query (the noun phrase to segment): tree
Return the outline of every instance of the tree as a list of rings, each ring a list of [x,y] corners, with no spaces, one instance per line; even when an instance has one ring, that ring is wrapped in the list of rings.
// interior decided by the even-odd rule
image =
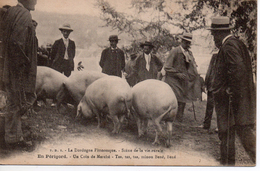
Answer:
[[[101,19],[105,21],[107,26],[112,27],[112,29],[116,29],[122,33],[126,33],[133,37],[133,41],[130,47],[126,47],[126,51],[137,51],[139,46],[138,45],[145,40],[149,40],[153,42],[155,46],[155,51],[161,54],[163,60],[164,54],[173,47],[178,45],[178,41],[177,36],[185,31],[191,32],[196,30],[203,29],[208,25],[211,17],[219,15],[229,16],[234,27],[233,33],[242,39],[248,47],[253,61],[256,61],[256,35],[257,27],[256,29],[257,17],[257,1],[253,0],[249,1],[245,0],[131,0],[132,7],[135,11],[135,15],[131,15],[118,12],[107,2],[103,0],[99,0],[97,6],[102,10]],[[148,19],[141,16],[149,16]],[[207,38],[209,39],[209,34]]]

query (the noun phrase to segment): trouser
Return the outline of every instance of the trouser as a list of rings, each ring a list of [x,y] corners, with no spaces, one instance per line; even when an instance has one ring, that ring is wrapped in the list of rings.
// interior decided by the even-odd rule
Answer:
[[[206,111],[204,120],[203,124],[204,128],[209,129],[211,125],[212,116],[213,114],[214,104],[214,100],[213,93],[210,91],[208,91],[207,94],[207,100]]]
[[[14,91],[10,89],[6,86],[7,94],[7,109],[5,119],[5,142],[8,143],[16,143],[20,141],[23,141],[23,136],[22,127],[21,116],[27,112],[32,106],[36,99],[36,94],[34,93],[28,93],[21,91]]]
[[[182,122],[183,119],[184,111],[186,103],[180,102],[178,102],[178,108],[177,112],[176,119],[178,122]]]
[[[60,73],[64,73],[65,76],[69,77],[71,75],[71,71],[70,66],[71,65],[69,60],[67,60],[63,59],[62,62],[61,66],[59,68],[55,68],[55,70],[59,71]]]
[[[233,126],[229,128],[229,140],[228,137],[228,131],[223,132],[219,132],[218,135],[221,142],[220,148],[221,160],[221,164],[226,165],[235,165],[235,134],[236,132],[241,142],[247,153],[253,162],[255,163],[256,155],[256,137],[255,132],[253,128],[255,126],[251,125],[244,125],[242,126]]]

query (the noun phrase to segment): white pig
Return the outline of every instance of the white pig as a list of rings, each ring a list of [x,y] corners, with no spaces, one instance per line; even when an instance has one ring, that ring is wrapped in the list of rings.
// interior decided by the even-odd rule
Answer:
[[[101,113],[105,114],[109,114],[109,116],[112,120],[114,124],[114,128],[112,133],[119,133],[121,125],[131,106],[131,100],[132,96],[131,89],[126,80],[116,76],[108,76],[99,79],[92,83],[86,90],[85,94],[79,104],[77,110],[77,118],[83,114],[86,118],[91,117],[97,116],[98,122],[98,128],[100,127],[101,119]]]
[[[139,137],[143,135],[147,130],[148,120],[151,120],[156,128],[156,135],[153,144],[159,144],[158,135],[159,133],[162,134],[162,128],[159,121],[165,121],[167,125],[167,135],[168,139],[166,142],[166,147],[170,146],[170,140],[172,132],[172,125],[177,113],[178,103],[175,95],[173,91],[170,86],[166,83],[158,80],[153,79],[149,79],[136,84],[132,89],[133,96],[132,101],[132,112],[136,120],[138,128],[138,133]]]
[[[108,75],[99,72],[83,70],[84,71],[79,71],[73,72],[69,78],[64,83],[57,96],[57,106],[59,107],[61,103],[62,103],[66,102],[71,103],[76,106],[77,106],[84,95],[87,87],[93,82],[98,79]]]
[[[40,99],[45,101],[46,103],[46,98],[55,99],[56,99],[56,96],[60,89],[62,85],[68,78],[69,77],[67,77],[61,73],[51,68],[44,66],[37,66],[36,86],[36,92],[38,101]]]

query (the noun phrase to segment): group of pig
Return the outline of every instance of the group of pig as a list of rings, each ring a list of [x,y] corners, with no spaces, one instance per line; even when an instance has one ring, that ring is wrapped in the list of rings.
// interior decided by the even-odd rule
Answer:
[[[109,76],[99,72],[82,70],[84,71],[74,71],[69,78],[60,73],[48,67],[38,66],[37,71],[36,91],[38,99],[44,99],[48,98],[55,99],[57,104],[57,110],[59,111],[61,104],[65,105],[68,103],[73,104],[77,112],[77,117],[83,116],[87,118],[91,118],[96,117],[98,122],[98,127],[100,127],[102,116],[108,116],[113,121],[114,127],[112,133],[119,133],[121,125],[126,116],[132,115],[135,119],[138,129],[138,133],[139,137],[143,135],[147,132],[148,120],[151,120],[155,126],[156,136],[153,144],[159,144],[159,140],[158,136],[161,135],[166,139],[166,147],[170,146],[170,142],[172,131],[172,125],[177,113],[178,103],[175,95],[170,86],[162,81],[151,79],[140,82],[133,87],[129,86],[125,79],[115,76]],[[165,121],[167,128],[166,134],[163,133],[160,123],[161,121]]]

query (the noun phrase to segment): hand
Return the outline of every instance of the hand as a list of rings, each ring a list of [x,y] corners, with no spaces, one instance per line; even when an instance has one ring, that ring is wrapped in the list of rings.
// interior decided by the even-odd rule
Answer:
[[[177,73],[176,76],[182,80],[186,80],[187,78],[187,76],[185,74],[181,73]]]
[[[233,93],[232,94],[231,90],[229,86],[226,90],[226,92],[228,95],[232,95]]]
[[[124,77],[127,78],[128,74],[125,72],[123,72]]]

